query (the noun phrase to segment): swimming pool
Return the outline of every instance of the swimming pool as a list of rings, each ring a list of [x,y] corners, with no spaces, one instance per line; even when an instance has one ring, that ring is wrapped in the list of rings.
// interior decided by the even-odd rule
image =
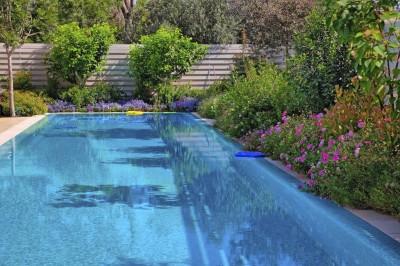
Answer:
[[[189,113],[163,115],[126,116],[122,114],[50,115],[0,147],[0,265],[389,265],[400,263],[400,244],[345,210],[326,200],[298,191],[296,187],[298,182],[263,159],[239,159],[232,155],[242,148]]]

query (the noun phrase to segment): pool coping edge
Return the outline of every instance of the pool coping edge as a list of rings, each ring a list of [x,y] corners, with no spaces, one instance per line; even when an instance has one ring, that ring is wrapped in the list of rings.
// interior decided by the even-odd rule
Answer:
[[[34,115],[36,116],[29,117],[25,120],[17,122],[17,123],[6,130],[0,134],[0,145],[2,145],[24,131],[38,122],[42,119],[46,117],[46,115]]]

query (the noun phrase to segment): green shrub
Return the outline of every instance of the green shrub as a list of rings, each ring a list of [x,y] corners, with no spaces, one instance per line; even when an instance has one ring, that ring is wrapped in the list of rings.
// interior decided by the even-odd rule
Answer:
[[[294,39],[294,55],[287,61],[290,78],[289,80],[292,85],[297,87],[306,95],[307,99],[305,109],[310,112],[316,113],[320,112],[329,107],[334,103],[335,97],[335,84],[340,87],[346,89],[351,87],[350,78],[356,75],[351,60],[348,59],[346,46],[338,45],[337,36],[329,30],[325,19],[327,12],[320,7],[312,11],[304,26],[304,31],[296,35]]]
[[[71,88],[66,91],[62,92],[60,98],[65,101],[69,102],[75,105],[78,109],[90,105],[94,105],[99,102],[107,102],[105,103],[114,102],[118,102],[122,101],[125,97],[124,92],[120,89],[114,88],[103,83],[100,83],[92,88],[75,86]]]
[[[246,78],[242,78],[235,81],[230,90],[220,96],[218,102],[216,110],[216,126],[220,128],[231,136],[240,137],[251,131],[256,129],[267,128],[280,120],[281,113],[285,110],[291,113],[299,111],[304,101],[304,96],[288,84],[285,73],[278,70],[276,65],[267,62],[266,65],[262,67],[257,71],[250,63],[246,70]]]
[[[5,88],[7,88],[8,80],[7,76],[5,75],[0,75],[0,89]]]
[[[38,96],[31,92],[14,91],[14,102],[16,111],[16,115],[23,116],[29,116],[43,114],[48,112],[47,106],[42,98]],[[9,102],[8,98],[10,93],[6,92],[0,96],[0,103],[2,114],[6,116],[10,116]]]
[[[216,107],[218,103],[218,96],[213,96],[215,97],[210,97],[202,100],[199,105],[197,110],[199,114],[203,117],[213,119],[217,118],[216,117]]]
[[[205,90],[204,96],[207,97],[213,97],[221,94],[230,90],[234,81],[233,77],[232,79],[229,79],[219,80],[213,83],[209,88]]]
[[[196,89],[190,89],[192,88],[188,85],[184,85],[176,86],[169,84],[161,84],[156,87],[157,93],[154,94],[153,97],[152,101],[157,104],[165,105],[169,105],[173,102],[183,99],[185,97],[198,98],[202,98],[205,93],[205,91]]]
[[[78,86],[74,86],[66,91],[62,92],[60,96],[60,98],[64,101],[70,102],[71,103],[76,106],[77,109],[84,107],[84,106],[93,105],[96,103],[96,100],[90,89],[88,87],[84,87],[82,88]]]
[[[25,90],[32,90],[33,88],[32,81],[31,83],[32,75],[31,71],[20,69],[14,76],[14,80],[13,78],[14,84],[14,89]]]
[[[53,46],[49,54],[47,55],[46,62],[50,65],[49,72],[54,78],[59,78],[68,82],[74,85],[84,86],[85,82],[92,74],[102,71],[102,63],[108,52],[109,47],[114,41],[113,30],[107,24],[97,25],[87,29],[81,29],[76,22],[58,26],[53,36]]]
[[[101,82],[90,89],[91,93],[93,96],[96,102],[98,102],[102,101],[107,103],[110,102],[120,102],[126,98],[125,92],[121,89],[108,85],[105,83]]]
[[[129,64],[131,71],[130,75],[136,80],[138,87],[136,93],[138,97],[147,100],[151,98],[159,84],[168,84],[179,79],[184,74],[190,71],[192,64],[205,56],[207,47],[191,41],[191,39],[183,36],[179,29],[161,27],[154,35],[141,36],[140,41],[141,45],[135,45],[129,53],[130,60]]]
[[[49,75],[48,73],[47,78],[47,83],[45,88],[46,94],[54,99],[59,99],[61,95],[62,92],[66,89],[61,87],[57,78],[52,76],[51,74]]]

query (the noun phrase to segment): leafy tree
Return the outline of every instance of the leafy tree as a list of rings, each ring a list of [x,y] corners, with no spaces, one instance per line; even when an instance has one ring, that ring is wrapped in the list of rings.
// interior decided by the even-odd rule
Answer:
[[[300,31],[305,20],[315,3],[315,0],[270,0],[266,1],[262,0],[251,0],[243,2],[241,1],[236,1],[236,5],[239,6],[245,15],[245,26],[249,40],[256,50],[267,49],[275,49],[285,47],[286,55],[292,44],[294,33]]]
[[[191,41],[192,38],[184,37],[179,29],[175,28],[169,28],[161,27],[155,34],[151,35],[142,36],[140,40],[141,45],[135,45],[129,53],[130,60],[129,65],[132,72],[130,74],[136,81],[138,85],[138,89],[137,94],[144,98],[149,98],[159,84],[168,84],[179,79],[184,74],[190,71],[192,64],[205,56],[207,47]]]
[[[239,14],[227,0],[205,0],[191,1],[185,0],[187,1],[182,1],[186,9],[182,11],[182,16],[180,20],[178,20],[178,27],[181,28],[184,35],[192,37],[194,41],[205,44],[206,43],[215,44],[238,43],[240,40],[240,32],[242,27],[241,22],[241,14]]]
[[[113,18],[113,0],[100,0],[102,1],[94,0],[58,0],[59,14],[59,19],[60,25],[74,22],[78,23],[79,27],[84,28],[89,28],[97,24],[107,23],[112,24]]]
[[[144,6],[147,1],[145,0],[117,0],[115,4],[116,6],[116,18],[120,20],[122,25],[121,30],[121,38],[124,43],[131,43],[138,40],[139,38],[135,39],[135,34],[141,31],[134,27],[141,24],[143,12],[145,12]],[[139,24],[135,22],[139,20]]]
[[[337,38],[337,34],[329,30],[325,18],[329,12],[321,7],[317,7],[311,12],[304,25],[302,32],[296,34],[293,41],[294,54],[287,62],[290,75],[290,82],[307,96],[308,111],[315,113],[321,112],[324,108],[328,108],[334,102],[336,94],[335,85],[345,89],[350,87],[350,80],[355,74],[352,62],[347,55],[347,45],[338,45]]]
[[[32,15],[32,1],[28,0],[0,0],[0,42],[3,42],[6,50],[8,65],[9,98],[10,116],[15,116],[14,97],[13,70],[12,56],[15,51],[15,49],[22,45],[27,39],[33,35],[32,30],[32,25],[35,21]]]
[[[342,0],[338,1],[328,0],[324,0],[324,2],[331,12],[328,22],[332,28],[338,35],[339,42],[349,44],[351,54],[354,58],[358,74],[353,80],[354,84],[360,87],[368,93],[373,94],[375,98],[383,109],[387,102],[391,105],[392,110],[400,110],[400,101],[396,100],[399,91],[400,83],[399,76],[400,78],[400,46],[398,33],[400,29],[399,22],[400,14],[393,8],[398,4],[398,0],[384,0],[380,1],[358,0]],[[399,112],[393,112],[393,114],[399,115]]]
[[[32,2],[32,17],[35,22],[33,25],[32,32],[36,33],[30,38],[30,41],[35,42],[39,42],[46,43],[48,42],[52,32],[54,31],[59,23],[59,15],[58,17],[59,7],[58,0],[36,0]]]
[[[193,41],[200,43],[237,43],[239,39],[241,27],[241,15],[228,0],[200,0],[196,1],[188,0],[148,0],[145,5],[136,5],[133,10],[131,39],[136,42],[141,36],[155,33],[162,25],[166,25],[174,27],[180,28],[185,36],[192,37]]]
[[[113,30],[108,24],[96,25],[88,29],[83,29],[79,27],[77,23],[70,23],[58,27],[54,33],[53,46],[46,59],[50,66],[49,73],[55,77],[60,78],[71,83],[79,86],[83,86],[91,75],[96,72],[100,72],[102,68],[102,64],[103,60],[107,54],[110,46],[114,41]]]

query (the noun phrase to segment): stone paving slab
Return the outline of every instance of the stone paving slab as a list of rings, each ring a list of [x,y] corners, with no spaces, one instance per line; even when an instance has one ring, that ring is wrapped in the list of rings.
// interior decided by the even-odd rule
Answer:
[[[26,117],[1,117],[0,120],[0,145],[4,144],[6,142],[14,137],[45,117],[45,115],[36,115],[38,116]]]

